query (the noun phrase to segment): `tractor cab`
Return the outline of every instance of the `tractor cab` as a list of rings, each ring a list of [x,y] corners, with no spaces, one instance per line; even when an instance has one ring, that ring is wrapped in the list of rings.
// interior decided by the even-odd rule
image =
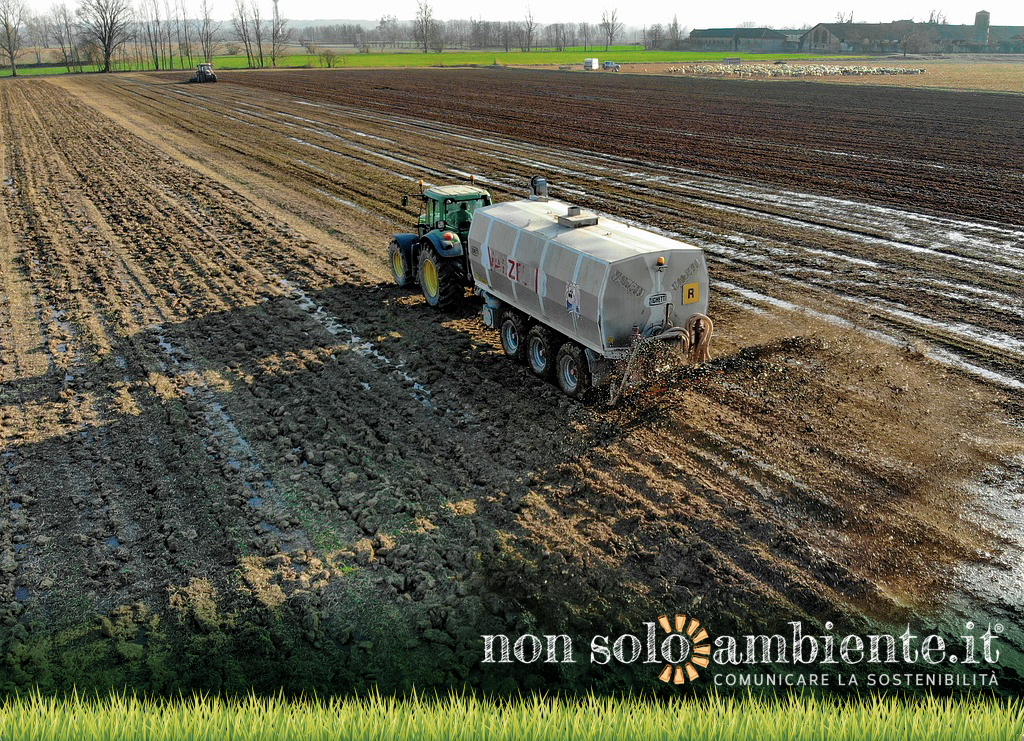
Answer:
[[[487,191],[472,185],[449,185],[425,188],[420,194],[423,204],[417,223],[417,231],[420,238],[432,230],[449,231],[455,232],[464,244],[468,238],[468,233],[473,214],[476,209],[491,204],[491,198]]]

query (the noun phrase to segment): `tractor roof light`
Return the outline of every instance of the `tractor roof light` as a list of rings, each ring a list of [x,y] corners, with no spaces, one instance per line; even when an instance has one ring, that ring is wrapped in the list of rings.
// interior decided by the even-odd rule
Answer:
[[[443,233],[442,238],[446,241],[452,241],[455,239],[455,235],[451,232],[447,232]]]

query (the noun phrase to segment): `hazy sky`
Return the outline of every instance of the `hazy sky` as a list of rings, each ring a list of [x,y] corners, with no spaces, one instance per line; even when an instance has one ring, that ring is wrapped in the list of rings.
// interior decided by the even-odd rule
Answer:
[[[730,27],[746,21],[782,28],[834,21],[837,13],[853,11],[855,21],[880,22],[909,18],[926,21],[932,9],[943,11],[951,24],[972,24],[976,11],[983,9],[990,11],[993,25],[1024,25],[1024,4],[1007,0],[950,3],[943,0],[795,0],[774,3],[754,0],[734,0],[730,2],[696,2],[678,3],[655,0],[508,0],[500,3],[458,0],[430,0],[436,17],[442,19],[476,17],[492,20],[521,20],[529,4],[536,20],[543,23],[585,20],[598,23],[604,8],[617,9],[621,20],[631,26],[671,21],[673,14],[677,14],[681,25],[689,27]],[[416,0],[378,0],[372,3],[347,3],[330,0],[280,0],[281,15],[293,20],[325,18],[375,19],[390,13],[402,20],[412,19],[416,10]],[[231,15],[232,0],[214,0],[217,15],[227,18]],[[187,4],[198,6],[198,0],[186,0]]]

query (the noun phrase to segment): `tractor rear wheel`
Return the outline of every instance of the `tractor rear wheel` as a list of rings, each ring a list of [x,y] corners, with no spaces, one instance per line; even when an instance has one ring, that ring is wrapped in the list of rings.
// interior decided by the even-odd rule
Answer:
[[[392,240],[388,249],[388,259],[394,281],[397,286],[402,287],[408,287],[413,281],[406,258],[399,246],[397,240]]]
[[[527,332],[526,343],[526,349],[525,353],[528,365],[533,373],[541,378],[547,379],[553,375],[558,347],[555,338],[555,333],[541,324],[537,324]]]
[[[461,279],[459,267],[455,260],[441,257],[431,246],[423,246],[420,250],[418,273],[421,289],[427,303],[435,308],[444,309],[448,308],[465,294],[464,285]]]
[[[526,321],[524,316],[517,311],[507,310],[503,314],[500,326],[500,334],[501,344],[506,356],[517,362],[521,362],[526,354]]]
[[[558,387],[568,396],[574,398],[582,398],[591,388],[592,384],[590,372],[584,349],[575,342],[567,341],[558,351],[555,363],[555,374]]]

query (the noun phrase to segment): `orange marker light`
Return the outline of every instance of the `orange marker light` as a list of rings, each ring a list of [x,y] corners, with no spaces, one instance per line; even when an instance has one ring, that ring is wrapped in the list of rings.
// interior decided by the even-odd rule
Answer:
[[[659,267],[663,266],[667,263],[666,262],[664,257],[658,257],[656,263]]]

